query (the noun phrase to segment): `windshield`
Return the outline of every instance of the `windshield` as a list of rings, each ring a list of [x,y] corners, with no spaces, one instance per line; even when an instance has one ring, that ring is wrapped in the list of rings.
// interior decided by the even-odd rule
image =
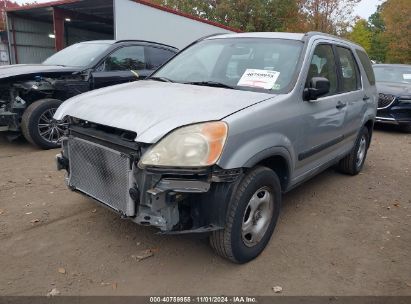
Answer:
[[[104,43],[78,43],[80,44],[75,44],[68,47],[53,55],[43,62],[43,64],[48,65],[57,65],[75,67],[86,67],[98,57],[102,53],[110,47],[110,44]]]
[[[242,90],[252,90],[281,93],[290,85],[294,77],[303,45],[302,41],[278,39],[248,38],[222,39],[217,38],[199,42],[178,55],[151,77],[165,79],[173,82],[226,87]]]
[[[407,66],[402,67],[394,66],[373,66],[376,79],[377,82],[384,82],[403,83],[407,84],[406,83],[410,84],[411,82],[411,67],[405,67]]]

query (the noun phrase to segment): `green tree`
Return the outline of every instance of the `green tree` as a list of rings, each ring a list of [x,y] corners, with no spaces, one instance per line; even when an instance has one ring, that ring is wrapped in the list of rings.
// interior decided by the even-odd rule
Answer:
[[[384,36],[385,28],[385,24],[383,19],[381,15],[382,7],[383,9],[384,3],[383,5],[379,5],[375,13],[370,16],[368,20],[369,21],[369,25],[371,32],[371,45],[370,49],[368,53],[371,59],[380,62],[385,62],[386,58],[387,49],[388,43]]]
[[[332,34],[344,35],[354,20],[353,11],[355,5],[361,0],[300,0],[300,11],[305,17],[306,26],[307,30],[319,31]]]
[[[368,22],[364,19],[359,19],[355,24],[351,32],[347,34],[347,38],[359,44],[368,52],[370,52],[371,47],[372,43],[372,32],[370,29]]]
[[[385,26],[385,31],[383,32],[383,36],[387,43],[386,61],[390,63],[411,63],[411,17],[411,9],[410,0],[387,0],[384,4],[381,13]]]

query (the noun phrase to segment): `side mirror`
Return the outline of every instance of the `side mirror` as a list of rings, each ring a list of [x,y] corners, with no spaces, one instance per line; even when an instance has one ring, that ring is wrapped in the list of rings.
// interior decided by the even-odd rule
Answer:
[[[313,77],[310,82],[309,87],[309,88],[304,89],[304,99],[309,101],[310,100],[317,100],[318,98],[327,94],[330,92],[330,83],[328,79],[323,77]]]

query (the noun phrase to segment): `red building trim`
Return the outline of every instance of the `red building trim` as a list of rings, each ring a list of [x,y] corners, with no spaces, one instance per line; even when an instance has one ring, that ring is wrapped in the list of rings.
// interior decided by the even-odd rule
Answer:
[[[55,50],[58,51],[62,50],[64,47],[64,20],[65,16],[64,15],[64,11],[56,7],[53,7],[53,20],[55,39]]]
[[[195,16],[179,11],[153,3],[149,1],[145,0],[131,0],[137,3],[170,13],[204,23],[217,27],[227,30],[235,32],[242,32],[241,30],[231,27],[212,21],[208,20]],[[51,7],[68,4],[81,2],[81,0],[60,0],[58,1],[53,1],[42,3],[28,4],[20,7],[12,8],[7,8],[6,11],[9,12],[27,10],[31,9]]]
[[[204,23],[217,27],[227,30],[235,32],[242,32],[241,30],[224,25],[213,21],[208,20],[198,17],[179,11],[166,7],[144,0],[133,0],[134,2],[154,8],[160,10],[177,15],[194,20],[200,22]]]

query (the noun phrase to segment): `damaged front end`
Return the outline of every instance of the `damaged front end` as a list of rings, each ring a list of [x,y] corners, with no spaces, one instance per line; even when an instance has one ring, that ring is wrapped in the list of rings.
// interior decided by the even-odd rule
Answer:
[[[146,167],[141,169],[138,164],[143,154],[150,149],[150,145],[135,142],[136,133],[90,123],[82,121],[71,125],[67,136],[63,141],[63,152],[57,156],[57,167],[67,171],[66,182],[71,189],[82,193],[97,200],[118,213],[123,217],[142,225],[157,227],[163,233],[175,234],[184,233],[201,233],[222,229],[225,223],[227,205],[242,175],[242,170],[223,170],[215,166],[203,168],[193,168],[187,169]]]
[[[23,115],[29,105],[39,100],[44,99],[51,98],[63,101],[74,96],[85,92],[89,90],[89,83],[83,79],[83,75],[60,75],[53,77],[32,76],[19,76],[2,81],[0,85],[0,131],[20,132],[20,127]]]
[[[27,96],[30,90],[25,87],[25,83],[6,83],[0,85],[0,131],[7,131],[18,132],[20,129],[20,124],[21,118],[24,112],[28,105]]]

